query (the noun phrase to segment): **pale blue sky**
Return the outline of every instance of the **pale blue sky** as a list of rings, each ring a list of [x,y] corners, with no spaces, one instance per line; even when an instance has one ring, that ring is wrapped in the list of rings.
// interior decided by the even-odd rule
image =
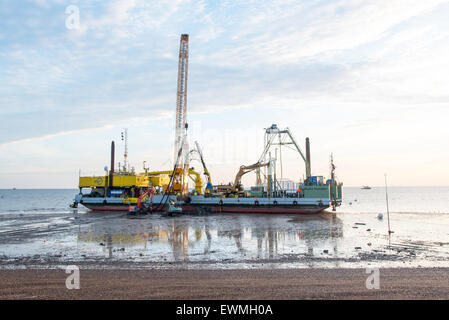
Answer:
[[[188,100],[188,118],[192,139],[200,142],[215,182],[231,181],[239,166],[257,161],[263,140],[263,129],[273,123],[290,128],[300,143],[309,135],[312,142],[312,173],[328,175],[328,156],[333,151],[339,176],[346,185],[381,185],[386,171],[392,185],[449,185],[449,89],[449,0],[443,0],[251,1],[121,1],[43,0],[25,1],[3,0],[0,4],[0,188],[21,187],[77,187],[78,169],[87,174],[101,174],[108,163],[110,140],[115,139],[121,154],[120,133],[125,126],[129,129],[131,163],[138,169],[145,159],[153,169],[169,169],[172,155],[176,93],[177,61],[180,33],[190,33],[190,54]],[[284,176],[297,180],[304,174],[303,163],[292,153],[285,152]],[[76,4],[80,13],[80,29],[66,29],[66,7]],[[250,174],[244,181],[247,186],[255,180]]]

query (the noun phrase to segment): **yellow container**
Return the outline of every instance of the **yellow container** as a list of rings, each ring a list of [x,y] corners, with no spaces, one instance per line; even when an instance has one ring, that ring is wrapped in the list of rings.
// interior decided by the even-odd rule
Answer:
[[[114,175],[113,182],[113,186],[116,187],[130,187],[134,186],[139,187],[148,187],[149,185],[149,180],[148,176],[144,175]]]
[[[106,186],[106,183],[108,178],[104,176],[99,176],[97,177],[80,177],[79,180],[79,187],[102,187]]]
[[[114,175],[113,182],[113,187],[130,187],[134,186],[139,187],[149,187],[149,177],[146,175]],[[79,177],[79,187],[103,187],[108,186],[108,182],[109,176],[97,176],[95,177]]]

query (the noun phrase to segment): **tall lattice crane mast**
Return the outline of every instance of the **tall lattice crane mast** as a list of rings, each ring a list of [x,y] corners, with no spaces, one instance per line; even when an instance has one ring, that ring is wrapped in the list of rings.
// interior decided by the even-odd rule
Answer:
[[[183,195],[188,192],[188,180],[187,176],[189,168],[189,149],[187,137],[187,124],[186,120],[187,108],[187,89],[188,69],[189,47],[189,36],[186,34],[182,34],[181,37],[180,44],[178,70],[177,99],[176,107],[175,124],[174,158],[175,167],[181,170],[179,173],[174,176],[174,184],[180,186],[180,190]]]
[[[187,94],[188,63],[189,53],[189,36],[186,34],[181,35],[179,55],[178,73],[177,96],[175,127],[174,156],[174,164],[179,160],[179,167],[182,169],[186,150],[183,150],[178,160],[178,153],[181,148],[184,148],[184,137],[186,134],[187,125],[186,120]]]

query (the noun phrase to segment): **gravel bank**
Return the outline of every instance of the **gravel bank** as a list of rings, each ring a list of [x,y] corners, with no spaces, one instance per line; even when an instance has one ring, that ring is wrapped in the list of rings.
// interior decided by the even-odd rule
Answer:
[[[366,290],[366,280],[369,275],[365,273],[365,269],[287,269],[265,270],[115,270],[80,269],[80,290],[68,290],[65,285],[67,275],[64,270],[39,270],[35,269],[15,270],[0,270],[0,299],[233,299],[403,299],[449,299],[449,268],[392,268],[380,270],[380,290]]]

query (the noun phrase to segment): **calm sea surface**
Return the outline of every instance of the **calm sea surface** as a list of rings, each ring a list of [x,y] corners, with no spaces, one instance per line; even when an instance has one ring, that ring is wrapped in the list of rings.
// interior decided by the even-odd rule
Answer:
[[[391,266],[449,266],[449,187],[390,187],[389,192],[390,220],[392,235],[388,236],[385,189],[362,190],[358,188],[344,188],[344,203],[334,216],[331,212],[315,215],[266,215],[234,214],[201,216],[162,217],[157,214],[132,220],[123,213],[95,213],[81,207],[77,210],[68,208],[78,190],[0,190],[0,267],[12,268],[30,265],[45,267],[75,263],[116,267],[175,267],[202,268],[267,268]],[[384,220],[377,219],[378,213],[384,213]]]

